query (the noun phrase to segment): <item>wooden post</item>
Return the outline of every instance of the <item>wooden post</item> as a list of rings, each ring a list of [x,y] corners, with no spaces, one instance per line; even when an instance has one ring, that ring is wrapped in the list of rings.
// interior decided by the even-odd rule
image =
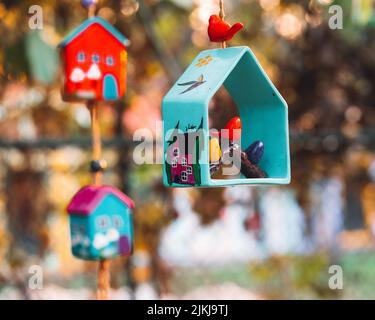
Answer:
[[[97,104],[93,101],[89,101],[88,103],[88,107],[90,111],[91,118],[92,140],[92,147],[93,153],[92,160],[96,161],[100,161],[101,159],[102,148],[100,128],[98,113],[98,108]],[[93,184],[98,186],[102,184],[102,171],[98,171],[98,172],[93,173]]]
[[[91,118],[92,147],[92,159],[95,161],[101,161],[102,147],[101,136],[99,118],[98,110],[98,106],[94,101],[90,101],[86,104],[90,112]],[[97,278],[97,300],[109,300],[110,280],[110,261],[105,259],[99,261],[98,271]],[[98,171],[93,173],[93,184],[97,186],[102,185],[102,171]]]
[[[110,284],[110,261],[108,260],[101,260],[100,259],[98,268],[97,287],[97,300],[108,300],[109,298]]]
[[[96,5],[94,4],[92,5],[91,5],[87,8],[88,12],[88,18],[91,18],[95,16],[96,9]]]
[[[98,110],[98,106],[96,102],[92,100],[87,102],[87,106],[90,112],[91,120],[92,148],[92,161],[100,161],[102,153],[102,147],[100,127]],[[97,300],[109,300],[110,282],[110,261],[105,259],[99,261],[98,271],[97,278]],[[93,173],[93,183],[96,187],[102,185],[102,178],[103,174],[101,170]],[[95,16],[96,8],[96,4],[92,4],[87,8],[88,12],[88,18],[91,18]]]

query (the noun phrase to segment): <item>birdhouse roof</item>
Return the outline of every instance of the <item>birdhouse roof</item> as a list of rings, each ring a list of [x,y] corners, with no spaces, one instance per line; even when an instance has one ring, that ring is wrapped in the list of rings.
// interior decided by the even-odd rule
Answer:
[[[247,101],[259,105],[267,105],[282,104],[287,106],[285,101],[266,74],[253,53],[249,47],[242,46],[240,47],[232,47],[224,49],[213,49],[200,52],[190,65],[170,90],[164,98],[163,103],[174,102],[204,103],[207,104],[223,84],[236,103],[246,100]]]
[[[93,17],[88,19],[84,22],[78,27],[69,34],[58,46],[62,48],[66,46],[70,43],[77,37],[84,32],[91,26],[95,24],[99,24],[100,25],[107,31],[115,37],[118,41],[122,45],[125,47],[129,45],[129,40],[123,35],[114,27],[109,23],[105,20],[99,17]]]
[[[82,188],[73,198],[67,208],[68,214],[83,215],[87,216],[91,214],[106,196],[113,195],[121,201],[127,206],[132,209],[135,207],[134,201],[124,194],[119,190],[113,187],[109,186],[91,186],[91,185]]]

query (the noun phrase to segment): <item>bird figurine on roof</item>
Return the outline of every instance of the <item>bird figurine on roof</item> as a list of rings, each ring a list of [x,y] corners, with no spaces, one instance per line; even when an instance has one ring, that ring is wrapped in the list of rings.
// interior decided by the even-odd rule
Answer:
[[[210,20],[209,18],[208,34],[211,42],[223,42],[231,40],[234,36],[237,33],[243,28],[243,24],[239,22],[238,22],[231,26],[230,24],[223,20],[220,16],[216,15],[211,15]]]

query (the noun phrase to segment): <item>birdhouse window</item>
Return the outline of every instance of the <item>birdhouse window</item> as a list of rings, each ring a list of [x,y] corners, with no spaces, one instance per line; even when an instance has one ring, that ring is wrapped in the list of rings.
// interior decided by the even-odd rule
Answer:
[[[85,234],[86,233],[86,229],[85,226],[81,225],[79,227],[79,231],[81,234]]]
[[[181,179],[184,183],[185,182],[188,180],[188,175],[186,171],[182,171],[184,172],[181,172]]]
[[[180,156],[179,155],[179,149],[177,148],[176,147],[173,151],[173,155],[176,157]]]
[[[80,51],[77,55],[77,61],[80,63],[84,63],[86,59],[86,56],[84,52],[82,51]]]
[[[97,54],[93,54],[92,57],[92,62],[95,63],[99,63],[100,61],[100,56]]]
[[[113,66],[114,64],[114,60],[113,56],[107,56],[106,59],[106,65],[109,66]]]
[[[99,229],[104,229],[108,227],[109,225],[109,218],[106,216],[99,216],[96,220],[96,224]]]
[[[177,168],[177,162],[178,162],[177,158],[174,158],[172,161],[172,166],[173,168]]]
[[[187,174],[189,174],[189,175],[193,173],[192,167],[190,166],[188,166],[186,170]]]
[[[122,217],[118,215],[115,215],[113,218],[114,225],[117,229],[118,228],[122,227],[123,223]]]
[[[82,225],[77,224],[73,224],[72,228],[72,232],[76,234],[85,234],[86,230],[84,226]]]
[[[183,157],[181,162],[182,164],[182,166],[187,166],[187,159],[184,157]]]

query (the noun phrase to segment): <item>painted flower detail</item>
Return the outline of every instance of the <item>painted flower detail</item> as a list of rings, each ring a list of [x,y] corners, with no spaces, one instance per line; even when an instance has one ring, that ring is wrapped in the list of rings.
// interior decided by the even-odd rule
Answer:
[[[203,75],[202,75],[195,81],[191,81],[184,83],[180,83],[177,85],[182,86],[190,86],[187,89],[180,93],[181,94],[183,94],[192,90],[200,86],[206,82]]]
[[[203,58],[199,58],[197,64],[196,62],[195,66],[200,67],[204,66],[209,64],[213,59],[211,55],[209,55]]]

